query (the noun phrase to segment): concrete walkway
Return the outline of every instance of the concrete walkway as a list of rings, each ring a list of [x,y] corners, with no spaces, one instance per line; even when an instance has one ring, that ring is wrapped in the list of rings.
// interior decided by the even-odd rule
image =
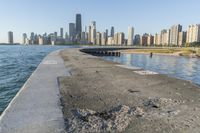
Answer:
[[[64,133],[64,122],[62,110],[60,103],[60,93],[57,80],[57,77],[62,76],[68,76],[69,74],[67,70],[64,65],[63,61],[59,55],[59,50],[48,55],[42,62],[28,80],[12,101],[7,108],[3,113],[0,118],[0,133]]]

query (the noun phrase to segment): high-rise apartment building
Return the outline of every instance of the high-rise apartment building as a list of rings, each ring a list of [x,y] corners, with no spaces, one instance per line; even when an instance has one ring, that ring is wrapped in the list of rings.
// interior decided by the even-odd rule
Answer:
[[[182,31],[182,27],[179,23],[178,25],[175,25],[171,27],[170,32],[170,45],[178,46],[179,35],[179,31],[180,33]]]
[[[116,33],[117,37],[117,41],[116,45],[123,45],[125,41],[125,34],[122,32],[118,32],[120,33]]]
[[[147,37],[147,44],[148,46],[152,46],[154,43],[154,35],[153,37],[150,33]]]
[[[133,40],[134,32],[134,28],[133,27],[129,27],[128,30],[128,40],[127,45],[129,46],[133,45]]]
[[[183,32],[179,32],[179,37],[177,38],[179,38],[178,42],[178,46],[180,46],[180,47],[185,45],[186,41],[187,32],[181,31]]]
[[[160,38],[160,44],[163,46],[168,46],[170,42],[170,30],[167,30],[165,29],[161,31]]]
[[[96,43],[97,45],[101,45],[101,34],[102,33],[98,32],[96,34]]]
[[[200,24],[195,24],[197,25],[189,25],[188,29],[187,30],[187,40],[186,38],[187,42],[186,40],[187,43],[200,42]]]
[[[154,44],[158,46],[161,45],[161,35],[156,33],[154,37]]]
[[[93,21],[91,23],[91,42],[92,44],[96,44],[96,23],[97,22]]]
[[[102,45],[106,45],[107,39],[106,32],[102,32],[101,37],[101,43]]]
[[[9,44],[13,44],[14,43],[13,34],[13,33],[14,32],[10,31],[8,33],[8,42]]]
[[[147,43],[148,39],[148,34],[147,33],[143,34],[143,36],[141,36],[140,42],[141,40],[140,44],[143,46],[147,46],[148,41]]]

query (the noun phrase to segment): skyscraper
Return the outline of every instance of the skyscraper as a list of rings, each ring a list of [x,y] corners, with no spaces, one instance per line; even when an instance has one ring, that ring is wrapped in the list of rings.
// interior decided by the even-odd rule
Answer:
[[[154,37],[154,45],[155,45],[159,46],[161,43],[161,35],[156,33]]]
[[[179,38],[178,42],[178,46],[184,46],[186,42],[186,35],[187,33],[183,31],[178,33],[180,34],[179,35],[178,40]]]
[[[63,38],[64,36],[63,28],[60,28],[60,37]]]
[[[171,27],[170,32],[171,30],[170,35],[170,45],[173,45],[178,46],[179,34],[179,32],[183,31],[182,30],[182,26],[178,24],[179,25],[175,25]]]
[[[88,29],[88,43],[91,44],[91,34],[92,30],[91,32],[91,26],[89,26]]]
[[[72,41],[74,41],[76,31],[75,26],[75,24],[73,23],[69,23],[69,39]]]
[[[195,24],[197,25],[189,25],[188,29],[187,30],[187,43],[198,42],[200,42],[200,24]]]
[[[96,44],[96,23],[97,22],[93,21],[91,23],[91,42],[92,44]]]
[[[101,34],[102,33],[98,32],[96,34],[96,43],[97,45],[101,45]]]
[[[106,45],[107,38],[106,33],[107,32],[102,32],[101,35],[101,43],[102,45]]]
[[[9,44],[13,44],[14,43],[13,38],[13,33],[14,32],[10,31],[8,33],[8,42]]]
[[[113,37],[114,37],[115,32],[114,31],[114,27],[112,25],[111,29],[111,33],[110,36]]]
[[[27,36],[27,34],[25,32],[23,35],[22,44],[26,44]]]
[[[154,43],[154,35],[153,37],[150,33],[147,38],[147,44],[148,46],[152,46]]]
[[[81,38],[82,28],[81,15],[82,14],[76,14],[76,33],[79,40]]]
[[[128,41],[127,45],[131,46],[132,44],[133,46],[133,40],[134,32],[134,28],[133,27],[129,27],[128,30]]]

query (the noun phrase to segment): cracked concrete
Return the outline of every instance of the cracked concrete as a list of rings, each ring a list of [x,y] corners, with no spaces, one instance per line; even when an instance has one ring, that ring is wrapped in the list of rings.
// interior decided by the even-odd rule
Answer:
[[[71,70],[71,77],[59,77],[63,106],[64,118],[69,121],[74,116],[71,110],[91,110],[97,112],[108,110],[121,105],[125,105],[131,108],[138,107],[138,111],[143,112],[141,117],[131,116],[131,120],[127,127],[122,130],[118,131],[128,133],[169,133],[200,133],[200,105],[199,107],[200,99],[200,88],[197,86],[187,81],[168,77],[165,75],[158,74],[154,75],[141,75],[133,72],[133,70],[128,68],[119,67],[120,64],[106,61],[100,58],[83,53],[76,49],[72,49],[68,50],[65,50],[60,53],[65,62],[65,66]],[[145,103],[149,103],[147,107]],[[116,130],[110,131],[115,132]]]

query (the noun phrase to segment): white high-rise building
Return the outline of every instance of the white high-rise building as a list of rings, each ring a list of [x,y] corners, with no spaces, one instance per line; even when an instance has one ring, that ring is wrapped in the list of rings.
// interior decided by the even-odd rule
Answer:
[[[200,24],[195,24],[197,25],[190,25],[187,30],[187,40],[186,38],[187,42],[186,40],[187,43],[200,42]]]
[[[93,21],[91,23],[91,42],[92,44],[96,44],[96,23],[97,22]]]
[[[129,46],[133,45],[133,40],[134,32],[134,28],[133,27],[129,27],[128,30],[128,41],[127,45]]]
[[[108,40],[107,45],[114,45],[115,43],[114,37],[108,37]]]
[[[102,45],[106,45],[107,35],[106,37],[106,32],[102,32],[101,37],[101,43]]]
[[[170,42],[170,30],[167,30],[165,29],[161,31],[160,38],[160,42],[162,46],[168,46]]]
[[[97,45],[101,45],[101,34],[102,33],[98,32],[96,34],[96,43]]]
[[[154,39],[154,44],[158,46],[161,44],[161,38],[160,34],[155,34]]]
[[[175,25],[171,27],[170,32],[170,45],[173,45],[178,46],[179,36],[179,32],[183,31],[182,30],[182,26],[178,24],[179,25]]]

